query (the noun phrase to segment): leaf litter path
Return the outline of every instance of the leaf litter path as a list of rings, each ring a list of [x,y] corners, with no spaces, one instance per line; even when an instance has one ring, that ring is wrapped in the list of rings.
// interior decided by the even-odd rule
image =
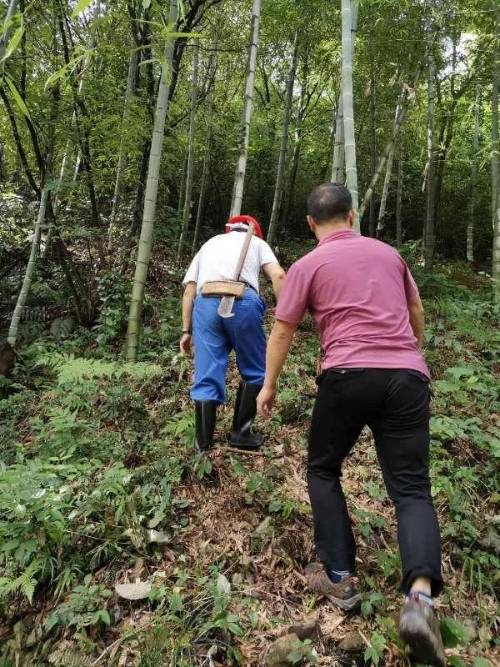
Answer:
[[[240,619],[246,633],[240,645],[245,665],[258,667],[265,664],[268,647],[273,640],[286,633],[286,628],[314,614],[319,620],[320,632],[314,643],[319,665],[344,665],[338,643],[355,632],[366,646],[381,633],[386,641],[383,665],[405,665],[409,662],[396,642],[395,629],[402,597],[398,590],[400,575],[394,512],[384,488],[370,433],[365,430],[345,466],[343,482],[351,512],[358,545],[358,573],[365,599],[365,616],[349,616],[307,592],[303,572],[305,565],[315,559],[312,535],[312,524],[305,478],[308,417],[306,413],[311,407],[315,386],[311,375],[305,384],[297,382],[296,390],[302,410],[291,423],[277,426],[258,424],[266,433],[266,447],[263,456],[238,454],[224,448],[224,426],[229,424],[233,408],[229,405],[220,416],[217,441],[220,445],[209,455],[214,468],[209,479],[180,487],[176,493],[190,502],[190,524],[179,533],[175,550],[183,553],[185,569],[203,569],[219,564],[231,586],[232,598],[231,609]],[[443,547],[443,567],[447,588],[443,599],[453,602],[443,613],[465,619],[476,633],[486,618],[495,618],[495,602],[491,595],[483,593],[480,600],[465,589],[460,570],[454,569],[450,552],[451,543],[445,539]],[[463,658],[487,654],[479,652],[472,640],[467,650],[454,649],[450,652]],[[312,336],[301,332],[294,354],[299,358]],[[207,654],[205,649],[199,656],[202,665]],[[488,655],[495,665],[500,655]],[[438,513],[443,514],[447,508],[437,505]],[[231,385],[236,386],[237,380],[232,374]],[[303,400],[305,390],[310,398]],[[370,598],[374,590],[380,594]]]

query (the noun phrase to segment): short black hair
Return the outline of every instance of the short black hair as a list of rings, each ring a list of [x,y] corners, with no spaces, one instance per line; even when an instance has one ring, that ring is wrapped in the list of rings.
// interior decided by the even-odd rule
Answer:
[[[338,218],[346,219],[352,207],[352,198],[348,189],[343,184],[337,183],[329,182],[318,186],[313,190],[308,199],[307,204],[308,213],[318,224]]]

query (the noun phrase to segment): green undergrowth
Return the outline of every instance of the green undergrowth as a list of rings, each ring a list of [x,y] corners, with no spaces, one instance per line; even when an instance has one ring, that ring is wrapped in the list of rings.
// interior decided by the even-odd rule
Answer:
[[[273,558],[274,578],[293,576],[304,564],[303,544],[311,530],[310,512],[303,486],[295,493],[290,487],[293,473],[302,485],[307,423],[312,406],[318,348],[310,321],[304,323],[280,385],[280,411],[263,427],[268,444],[258,466],[253,459],[227,454],[209,458],[195,455],[190,445],[195,427],[187,393],[190,363],[176,354],[178,304],[173,298],[149,301],[142,361],[137,364],[122,363],[118,352],[124,314],[112,295],[94,333],[79,330],[65,340],[41,339],[25,348],[13,378],[2,389],[0,443],[0,665],[51,665],[124,664],[141,665],[261,664],[261,637],[273,638],[288,621],[290,608],[299,617],[324,608],[318,600],[302,591],[280,607],[268,606],[245,589],[253,559],[264,560],[278,545],[284,555]],[[431,278],[420,276],[428,314],[426,350],[435,377],[432,426],[433,493],[441,521],[446,587],[442,599],[442,633],[450,652],[450,665],[493,666],[498,655],[498,624],[495,592],[500,583],[498,370],[500,366],[497,311],[492,306],[482,280],[461,267],[444,267]],[[391,655],[404,663],[394,620],[400,564],[394,540],[394,518],[371,450],[358,449],[346,475],[356,531],[362,541],[360,573],[364,596],[360,619],[347,622],[366,639],[365,664],[384,665]],[[224,554],[206,558],[203,488],[212,503],[217,501],[217,488],[236,490],[220,508],[228,517],[220,523],[229,540],[247,540],[237,561]],[[336,639],[319,646],[300,640],[293,649],[289,664],[328,664],[322,657],[335,654]],[[115,582],[145,580],[151,585],[143,599],[131,603],[116,595]],[[230,409],[222,413],[217,437],[222,438],[231,417]],[[252,584],[259,586],[258,568]]]

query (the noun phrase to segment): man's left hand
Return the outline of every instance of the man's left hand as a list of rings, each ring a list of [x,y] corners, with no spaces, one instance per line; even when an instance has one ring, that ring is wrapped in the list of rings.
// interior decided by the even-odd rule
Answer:
[[[276,393],[276,389],[271,387],[264,386],[261,390],[257,398],[257,407],[258,413],[266,418],[269,418],[274,404]]]

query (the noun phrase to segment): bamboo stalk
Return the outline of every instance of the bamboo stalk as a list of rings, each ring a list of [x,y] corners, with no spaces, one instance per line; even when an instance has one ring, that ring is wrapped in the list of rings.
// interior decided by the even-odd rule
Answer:
[[[35,224],[31,247],[30,255],[20,292],[16,304],[9,328],[7,340],[9,344],[15,347],[17,339],[19,325],[32,282],[36,266],[40,242],[41,231],[45,218],[49,190],[46,185],[42,190],[38,213]]]
[[[493,229],[493,249],[492,266],[493,288],[495,302],[500,303],[500,152],[499,129],[499,99],[500,77],[500,40],[498,34],[500,27],[500,9],[497,8],[495,20],[495,35],[496,33],[493,68],[492,105],[492,128],[491,132],[492,142],[491,172],[492,180],[492,207]]]
[[[129,312],[126,345],[126,356],[128,361],[135,361],[137,357],[145,286],[153,242],[153,238],[162,151],[166,118],[168,107],[172,64],[174,52],[174,37],[170,35],[167,39],[157,100],[150,152],[142,222]],[[169,24],[173,29],[177,21],[177,0],[170,0]]]
[[[251,121],[253,109],[253,101],[255,85],[255,75],[260,22],[261,4],[261,0],[253,0],[252,16],[251,23],[252,27],[245,92],[245,99],[243,111],[241,142],[241,148],[236,167],[232,199],[230,211],[230,217],[241,213],[247,162],[250,130]]]
[[[427,271],[432,268],[434,258],[435,236],[435,161],[436,154],[434,134],[435,124],[435,62],[431,47],[428,56],[428,98],[427,121],[427,187],[426,210],[426,216],[424,232],[424,264]]]
[[[212,121],[214,102],[215,74],[217,65],[216,63],[217,47],[220,26],[218,25],[216,29],[216,33],[213,41],[208,68],[208,73],[209,77],[214,77],[213,83],[208,94],[207,112],[206,116],[207,120],[207,136],[206,136],[199,196],[193,241],[191,251],[192,256],[194,256],[198,247],[204,209],[210,159],[210,155],[212,136]]]
[[[343,96],[342,91],[343,85],[341,76],[341,89],[338,96],[335,117],[335,131],[334,146],[332,162],[332,174],[331,178],[332,182],[345,183],[345,146],[344,127]],[[354,60],[358,13],[358,6],[356,2],[351,6],[351,35],[352,57]]]
[[[177,251],[177,261],[179,261],[187,234],[191,215],[194,166],[194,144],[196,125],[196,108],[198,96],[198,74],[199,52],[199,45],[197,41],[193,44],[193,63],[190,118],[188,146],[186,177],[186,185],[183,209],[182,226]]]
[[[481,99],[480,86],[478,85],[476,89],[476,95],[474,113],[474,125],[472,143],[471,172],[469,210],[469,217],[467,225],[466,246],[466,257],[468,262],[474,262],[474,243],[475,221],[475,204],[477,177],[477,157],[479,149],[479,135],[480,113]]]
[[[383,153],[380,158],[375,172],[373,175],[359,208],[359,218],[361,220],[372,197],[375,187],[384,168],[390,152],[396,141],[407,114],[409,102],[411,98],[411,93],[410,89],[405,87],[405,89],[401,107],[399,107],[401,99],[398,99],[398,106],[396,110],[395,117],[397,120],[394,125],[392,135],[389,141],[386,145]],[[415,91],[422,69],[422,63],[417,70],[413,87]]]
[[[289,130],[294,87],[296,75],[298,54],[298,32],[295,33],[292,61],[288,77],[283,122],[281,142],[278,162],[276,179],[272,209],[267,239],[270,244],[274,241],[278,224],[279,213],[283,197],[285,168],[288,148]]]
[[[129,117],[131,104],[135,92],[135,88],[138,65],[138,51],[133,48],[130,54],[129,61],[126,89],[124,101],[124,106],[121,124],[121,131],[118,162],[117,165],[115,182],[108,234],[108,252],[111,252],[113,241],[116,231],[116,218],[121,196],[121,190],[123,173],[126,165],[125,138],[125,131]]]
[[[342,78],[343,122],[345,141],[346,184],[352,196],[353,207],[357,212],[358,204],[358,183],[356,157],[356,151],[353,98],[353,79],[352,75],[353,65],[352,30],[352,7],[356,0],[342,0]],[[356,213],[354,229],[359,231],[359,217]]]

